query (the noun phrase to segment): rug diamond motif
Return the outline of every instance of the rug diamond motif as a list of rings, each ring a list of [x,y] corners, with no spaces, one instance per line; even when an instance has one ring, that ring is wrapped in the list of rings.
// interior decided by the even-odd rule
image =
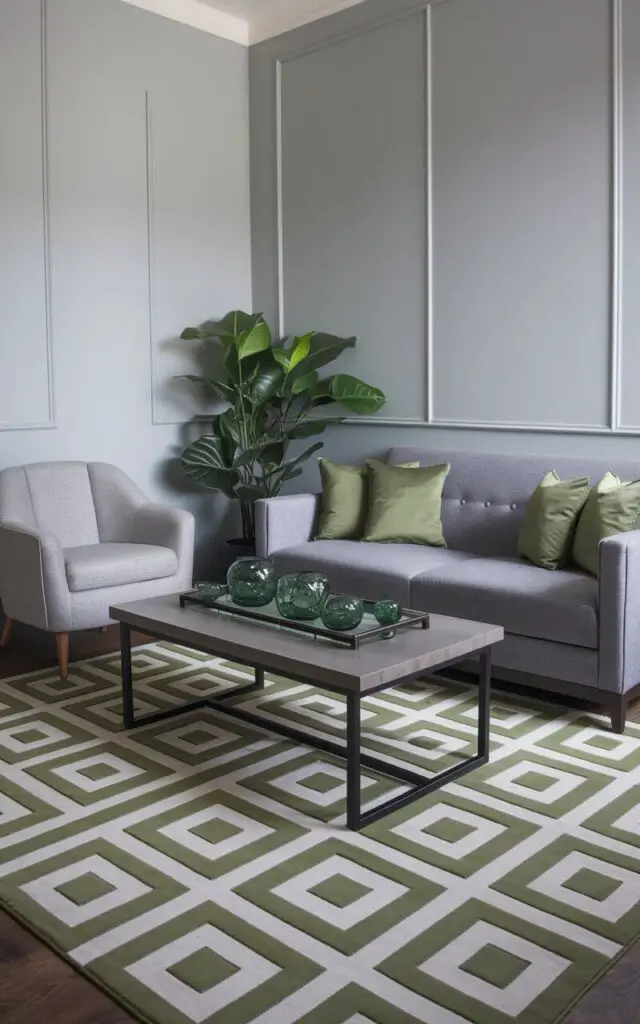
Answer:
[[[598,717],[500,692],[492,709],[492,757],[488,765],[355,834],[344,829],[345,770],[340,759],[284,740],[207,708],[128,733],[120,726],[119,659],[110,655],[73,666],[67,682],[46,671],[0,683],[0,904],[148,1024],[558,1024],[578,998],[640,934],[640,727],[631,724],[623,737],[613,736]],[[380,758],[392,757],[430,775],[450,766],[473,750],[477,713],[474,687],[437,678],[376,695],[363,702],[363,745]],[[244,685],[252,678],[249,669],[169,644],[149,644],[134,653],[136,708],[141,714]],[[334,739],[345,734],[344,700],[274,675],[263,690],[237,698],[235,703]],[[403,788],[379,772],[363,771],[362,802],[369,807]]]

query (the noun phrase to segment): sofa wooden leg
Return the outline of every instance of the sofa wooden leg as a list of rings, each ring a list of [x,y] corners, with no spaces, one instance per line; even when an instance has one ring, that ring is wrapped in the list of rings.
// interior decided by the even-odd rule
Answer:
[[[627,702],[625,696],[614,697],[611,707],[610,715],[611,719],[612,731],[619,735],[624,734],[626,726]]]
[[[61,679],[67,679],[68,675],[69,653],[69,633],[60,633],[56,635],[56,642],[59,671]]]
[[[8,646],[10,641],[13,625],[13,620],[7,617],[5,620],[0,641],[0,649]]]

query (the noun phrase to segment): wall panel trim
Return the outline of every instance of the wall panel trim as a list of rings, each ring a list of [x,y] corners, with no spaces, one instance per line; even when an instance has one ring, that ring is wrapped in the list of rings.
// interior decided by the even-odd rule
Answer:
[[[426,34],[429,34],[429,13],[433,2],[451,2],[451,0],[432,0],[432,3],[422,3],[400,13],[365,24],[331,36],[315,44],[294,50],[277,59],[275,63],[276,85],[276,192],[277,226],[278,306],[277,315],[280,338],[285,336],[284,263],[284,213],[283,168],[284,143],[283,130],[283,87],[282,72],[284,64],[302,57],[316,53],[350,39],[358,37],[422,14],[427,20]],[[430,99],[430,65],[426,75],[427,107]],[[427,423],[427,419],[410,420],[410,422]],[[430,148],[427,144],[427,160],[430,161]],[[430,124],[430,112],[427,116]],[[428,327],[424,333],[428,334]]]
[[[41,422],[22,423],[16,424],[0,422],[0,431],[11,431],[56,429],[56,408],[53,343],[52,286],[51,261],[51,228],[49,186],[50,176],[48,131],[49,127],[48,104],[48,58],[47,35],[48,0],[40,0],[40,52],[41,98],[42,209],[43,231],[43,254],[45,301],[45,350],[46,354],[48,406],[47,419]]]
[[[148,329],[150,382],[151,420],[152,425],[168,425],[169,421],[164,420],[159,416],[157,406],[157,391],[158,383],[156,341],[156,304],[155,299],[156,289],[154,220],[154,177],[152,105],[149,91],[145,89],[144,99],[145,165],[145,207],[146,219]]]
[[[622,375],[623,371],[624,287],[623,253],[624,237],[624,109],[623,24],[624,0],[612,0],[612,63],[613,71],[612,94],[612,203],[611,308],[611,353],[610,374],[611,390],[610,403],[611,425],[614,432],[622,428]]]
[[[347,417],[342,422],[349,424],[365,424],[427,426],[432,422],[433,397],[432,390],[433,316],[433,178],[432,155],[432,87],[431,12],[434,4],[448,2],[452,0],[432,0],[402,12],[332,36],[308,47],[295,50],[276,60],[275,64],[276,82],[276,198],[277,224],[277,309],[279,338],[286,337],[285,318],[284,275],[284,193],[283,170],[284,143],[283,128],[283,83],[282,72],[284,64],[297,59],[421,14],[424,20],[425,134],[425,191],[426,205],[425,228],[425,387],[426,391],[424,416],[415,418]]]
[[[425,114],[426,121],[425,138],[426,181],[425,233],[426,237],[426,295],[425,299],[426,329],[426,398],[425,421],[428,425],[433,421],[434,399],[433,385],[434,347],[434,236],[433,232],[434,218],[433,137],[433,92],[432,5],[428,4],[424,11],[425,25]]]

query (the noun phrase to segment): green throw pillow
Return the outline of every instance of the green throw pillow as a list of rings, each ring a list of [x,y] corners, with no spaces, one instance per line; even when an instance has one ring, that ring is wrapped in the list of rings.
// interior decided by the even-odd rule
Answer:
[[[596,576],[599,568],[599,547],[600,541],[617,533],[626,532],[638,528],[640,519],[640,481],[625,483],[614,473],[608,471],[600,482],[592,489],[580,517],[576,531],[573,547],[573,559],[577,565]]]
[[[525,511],[518,538],[518,553],[531,562],[543,568],[554,570],[566,564],[570,556],[575,527],[580,513],[586,502],[589,494],[589,480],[585,478],[562,482],[554,471],[547,473],[533,494]]]
[[[324,458],[318,458],[322,487],[321,505],[316,540],[361,539],[364,533],[368,510],[368,472],[366,466],[355,466],[338,464]],[[419,468],[419,462],[403,464],[407,468]]]
[[[369,512],[363,540],[371,542],[401,542],[446,547],[442,529],[441,512],[443,486],[451,467],[449,463],[430,467],[409,469],[403,466],[388,465],[377,460],[369,460],[367,464],[369,475]]]

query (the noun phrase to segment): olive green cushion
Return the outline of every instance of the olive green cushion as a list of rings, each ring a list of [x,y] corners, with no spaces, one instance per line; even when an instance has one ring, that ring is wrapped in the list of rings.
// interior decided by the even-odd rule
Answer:
[[[364,541],[413,543],[446,548],[441,519],[442,493],[444,484],[451,467],[448,463],[436,466],[410,469],[403,466],[388,465],[377,460],[369,460],[367,464],[369,475],[369,509],[364,537]]]
[[[608,472],[591,491],[579,519],[573,544],[573,559],[577,565],[597,577],[599,566],[599,545],[601,540],[618,533],[630,531],[638,528],[640,517],[640,481],[625,483],[614,473]]]
[[[527,506],[519,532],[518,543],[518,553],[534,564],[550,570],[560,568],[569,561],[574,534],[579,515],[587,500],[590,486],[587,477],[563,482],[554,471],[547,473],[533,494]]]
[[[364,533],[368,510],[368,471],[366,466],[343,465],[324,458],[319,458],[318,463],[321,477],[322,489],[318,527],[316,540],[332,540],[361,539]],[[415,468],[419,466],[419,462],[404,464],[406,468]]]

